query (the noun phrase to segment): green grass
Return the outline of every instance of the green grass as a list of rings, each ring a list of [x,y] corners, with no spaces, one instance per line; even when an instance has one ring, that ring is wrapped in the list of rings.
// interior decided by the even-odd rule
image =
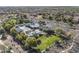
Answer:
[[[60,37],[53,35],[49,37],[43,36],[39,38],[41,40],[41,44],[37,46],[37,50],[38,49],[41,51],[45,49],[55,42],[61,39]]]

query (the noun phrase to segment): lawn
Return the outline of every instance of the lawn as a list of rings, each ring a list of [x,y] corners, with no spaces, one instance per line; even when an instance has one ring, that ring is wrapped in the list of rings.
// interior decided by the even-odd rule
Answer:
[[[57,41],[61,39],[59,36],[58,36],[53,35],[49,37],[43,36],[39,38],[41,40],[41,44],[37,46],[37,49],[41,50],[40,51],[44,50],[52,44]]]

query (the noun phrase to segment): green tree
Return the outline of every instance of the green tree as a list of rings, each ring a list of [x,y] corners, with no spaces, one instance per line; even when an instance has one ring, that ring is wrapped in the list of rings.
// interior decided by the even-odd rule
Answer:
[[[37,46],[37,42],[35,38],[33,36],[32,38],[30,37],[28,38],[27,38],[26,42],[30,47]]]
[[[26,35],[23,33],[19,33],[16,35],[16,39],[20,41],[24,44],[25,44],[25,40],[27,39],[27,35]]]
[[[5,32],[4,28],[0,25],[0,34],[4,33]]]
[[[51,16],[49,16],[49,20],[53,20],[53,17]]]
[[[57,21],[61,21],[61,13],[57,13],[55,16],[55,20]]]
[[[73,20],[73,16],[70,16],[67,20],[66,18],[66,22],[71,26],[73,26],[74,22]]]
[[[3,26],[5,30],[9,31],[12,26],[13,25],[11,25],[7,23],[6,22]]]
[[[55,31],[56,34],[61,35],[65,35],[65,31],[64,30],[60,28],[56,28]]]
[[[17,34],[17,32],[15,28],[13,27],[10,31],[10,33],[14,36],[18,35]]]
[[[7,21],[3,24],[4,29],[8,31],[10,31],[10,29],[18,22],[14,19],[11,19]]]

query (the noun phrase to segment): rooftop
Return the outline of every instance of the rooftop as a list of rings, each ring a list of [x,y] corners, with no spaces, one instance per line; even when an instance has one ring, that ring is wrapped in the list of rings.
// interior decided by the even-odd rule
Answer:
[[[27,23],[25,24],[20,24],[15,26],[17,32],[23,32],[27,35],[30,36],[42,34],[46,34],[38,28],[40,27],[39,23]]]

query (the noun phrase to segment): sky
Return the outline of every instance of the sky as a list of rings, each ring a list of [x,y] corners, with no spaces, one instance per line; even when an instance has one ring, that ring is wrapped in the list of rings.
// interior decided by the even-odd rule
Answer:
[[[0,0],[0,6],[79,6],[79,0]]]

